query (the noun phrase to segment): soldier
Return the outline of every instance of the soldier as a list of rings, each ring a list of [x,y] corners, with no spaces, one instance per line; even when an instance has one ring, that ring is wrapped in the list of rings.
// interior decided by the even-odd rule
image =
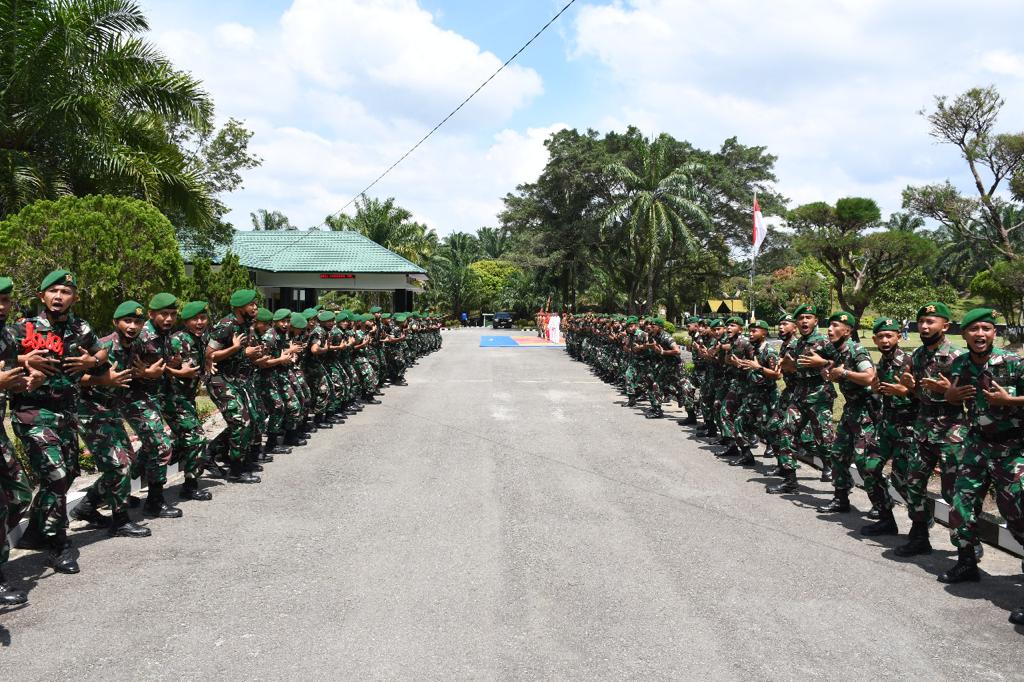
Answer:
[[[696,425],[699,402],[699,378],[696,370],[697,360],[697,355],[693,346],[698,337],[702,320],[695,316],[689,316],[687,320],[687,329],[690,341],[689,348],[694,366],[694,372],[687,372],[680,361],[680,407],[685,407],[687,416],[679,424],[686,425]]]
[[[708,323],[707,332],[698,348],[704,367],[704,373],[701,379],[701,383],[705,390],[701,390],[701,411],[704,424],[695,431],[696,435],[700,437],[711,437],[719,433],[715,408],[715,399],[716,387],[720,379],[716,362],[717,346],[725,328],[723,321],[716,317]]]
[[[251,452],[255,408],[252,404],[252,397],[244,384],[252,377],[255,359],[260,355],[260,348],[252,344],[252,324],[258,309],[255,290],[247,289],[235,291],[230,298],[232,314],[224,317],[216,324],[211,332],[207,350],[207,361],[216,364],[218,372],[207,378],[207,389],[210,397],[218,407],[227,424],[227,455],[229,463],[229,481],[239,483],[258,483],[262,480],[245,466]]]
[[[171,429],[174,439],[173,449],[185,477],[179,496],[183,499],[198,501],[208,501],[213,498],[209,489],[200,489],[199,480],[206,462],[208,443],[196,405],[199,384],[212,373],[206,357],[209,321],[208,304],[204,301],[192,301],[182,307],[179,318],[184,328],[173,332],[170,339],[171,349],[181,360],[181,368],[173,369],[170,390],[164,405],[163,413]]]
[[[283,422],[285,433],[284,444],[290,447],[299,447],[307,444],[306,440],[299,434],[303,419],[303,401],[299,380],[296,375],[299,357],[303,349],[303,345],[294,340],[291,335],[291,324],[292,312],[285,307],[274,312],[272,319],[277,338],[276,348],[272,348],[265,339],[265,343],[272,354],[278,352],[282,354],[287,350],[290,356],[289,362],[282,364],[277,370],[275,377],[279,390],[285,401],[285,410]]]
[[[911,391],[900,383],[900,376],[910,365],[910,354],[899,347],[901,325],[896,319],[881,318],[873,325],[873,340],[881,355],[872,389],[881,396],[882,407],[878,423],[876,424],[877,454],[868,453],[857,465],[864,478],[864,486],[873,504],[873,510],[877,515],[877,521],[861,528],[860,533],[867,536],[894,535],[899,531],[893,515],[893,502],[883,470],[887,461],[891,461],[891,472],[888,483],[892,485],[904,500],[908,499],[906,483],[913,444],[913,423],[918,409]]]
[[[803,304],[796,309],[794,316],[798,329],[799,337],[782,358],[781,367],[788,376],[786,384],[793,383],[792,398],[788,405],[779,439],[778,453],[779,467],[783,480],[779,485],[767,486],[766,491],[771,494],[793,493],[798,490],[796,471],[798,467],[795,456],[801,435],[808,425],[812,428],[814,440],[810,444],[811,450],[825,463],[829,462],[829,449],[834,439],[834,428],[832,420],[832,409],[835,395],[834,390],[822,375],[822,370],[836,358],[835,347],[817,330],[818,312],[814,304]]]
[[[3,568],[9,557],[10,549],[7,538],[8,531],[18,525],[32,498],[32,487],[27,475],[23,472],[3,423],[7,404],[7,394],[27,390],[30,386],[30,378],[26,367],[18,362],[18,346],[6,324],[12,305],[13,279],[2,277],[0,281],[0,390],[5,395],[0,395],[0,606],[14,606],[26,603],[28,598],[26,592],[14,588],[7,583],[3,573]]]
[[[639,319],[635,316],[631,316],[625,319],[626,326],[621,340],[625,365],[623,376],[624,380],[624,388],[627,398],[626,407],[632,407],[636,405],[640,367],[639,347],[644,343],[644,332],[638,327]],[[585,338],[582,344],[586,344]]]
[[[330,383],[324,363],[324,357],[328,351],[329,340],[326,329],[319,323],[333,317],[333,313],[326,311],[319,311],[310,321],[309,337],[309,349],[303,366],[303,370],[313,395],[313,416],[315,425],[320,429],[328,429],[333,428],[333,423],[328,414],[332,395]]]
[[[993,347],[996,334],[994,310],[987,308],[976,308],[966,314],[961,323],[962,334],[967,344],[968,353],[956,357],[948,375],[952,382],[943,395],[949,404],[966,404],[968,431],[958,459],[961,463],[955,482],[955,491],[950,516],[951,540],[958,549],[958,563],[937,578],[943,584],[980,580],[974,547],[979,541],[977,534],[977,516],[981,498],[990,484],[995,486],[997,504],[1009,532],[1017,542],[1024,544],[1024,491],[1021,486],[1024,473],[1024,364],[1019,355]]]
[[[291,356],[286,350],[282,350],[278,333],[273,324],[274,314],[266,308],[259,307],[253,329],[259,342],[265,348],[265,354],[256,361],[257,369],[255,380],[256,394],[267,419],[265,453],[272,455],[291,453],[291,448],[284,444],[284,422],[286,414],[285,400],[277,376],[280,368],[291,361]]]
[[[386,364],[383,343],[384,331],[382,327],[382,309],[378,306],[372,306],[369,311],[373,325],[368,331],[371,341],[366,349],[370,362],[374,369],[378,389],[383,387],[387,379]]]
[[[393,386],[404,386],[408,384],[405,379],[406,365],[404,345],[408,337],[405,327],[407,319],[404,315],[398,314],[393,317],[393,323],[388,336],[384,339],[388,366],[391,373],[390,380]]]
[[[180,518],[183,514],[182,510],[167,503],[164,497],[163,490],[167,480],[167,468],[172,456],[173,435],[160,409],[168,399],[170,391],[170,367],[180,362],[170,347],[170,334],[177,320],[177,298],[170,293],[160,293],[153,296],[149,302],[148,320],[138,335],[133,363],[133,379],[129,387],[124,409],[125,418],[140,441],[141,447],[134,466],[145,478],[148,488],[144,511],[147,515],[162,518]]]
[[[718,421],[721,426],[722,439],[720,443],[729,447],[720,455],[724,457],[735,456],[739,458],[730,464],[738,465],[753,463],[754,459],[751,451],[752,441],[743,431],[743,420],[739,418],[743,402],[747,393],[748,369],[746,363],[755,358],[755,350],[747,337],[743,335],[743,319],[733,316],[726,321],[726,329],[719,346],[722,357],[723,396],[718,407]]]
[[[74,316],[71,310],[77,299],[77,280],[67,270],[54,270],[43,279],[37,293],[43,308],[39,314],[19,321],[11,331],[20,348],[19,360],[46,377],[36,388],[12,395],[13,429],[25,448],[30,466],[39,482],[39,488],[29,510],[29,524],[18,546],[25,549],[46,549],[48,564],[58,572],[72,574],[80,572],[80,568],[66,536],[67,522],[66,494],[79,471],[79,435],[77,425],[77,408],[81,375],[96,370],[104,364],[98,339],[87,322]]]
[[[854,459],[860,462],[879,456],[875,436],[875,418],[878,408],[871,386],[876,377],[874,364],[867,349],[852,337],[858,326],[858,319],[850,312],[840,311],[830,317],[827,335],[836,353],[826,371],[828,380],[837,383],[845,398],[845,402],[835,437],[828,451],[830,466],[833,472],[834,495],[829,504],[816,508],[820,514],[850,512],[849,493],[853,486],[850,467]]]
[[[792,352],[799,335],[793,314],[786,313],[778,323],[779,336],[781,341],[779,352],[779,363],[773,368],[763,368],[761,373],[777,382],[780,378],[785,380],[785,385],[778,397],[772,409],[765,429],[769,439],[769,446],[766,450],[766,456],[769,449],[771,454],[776,460],[776,467],[766,472],[770,476],[782,475],[785,468],[778,456],[779,441],[785,416],[792,399],[794,382],[786,379],[781,367],[781,357]]]
[[[901,383],[913,392],[918,404],[918,412],[914,427],[916,450],[912,458],[907,483],[907,507],[912,524],[907,542],[894,550],[897,555],[906,557],[930,553],[929,528],[932,521],[933,506],[927,496],[928,482],[937,464],[941,467],[941,494],[948,503],[952,504],[959,453],[966,431],[963,405],[950,403],[944,397],[950,385],[949,377],[954,361],[965,352],[947,340],[946,335],[952,318],[948,307],[940,302],[930,302],[918,309],[917,322],[922,345],[913,352],[909,369],[901,374]]]
[[[151,529],[132,523],[128,513],[132,469],[136,456],[124,425],[124,414],[138,349],[138,338],[144,326],[144,309],[140,303],[130,300],[122,303],[115,309],[113,317],[115,332],[99,340],[101,347],[106,354],[109,372],[94,372],[81,377],[82,393],[78,407],[79,424],[83,440],[88,447],[100,476],[86,490],[86,496],[71,513],[71,518],[100,527],[108,527],[111,536],[135,538],[151,536]],[[105,502],[111,510],[110,518],[105,517],[96,509]]]
[[[778,401],[777,379],[782,375],[778,372],[779,354],[767,340],[769,325],[763,319],[749,324],[749,341],[753,351],[753,357],[745,360],[737,358],[737,366],[747,373],[744,379],[746,389],[739,411],[739,432],[744,434],[750,444],[755,433],[767,444],[771,444],[772,436],[768,431],[769,419]],[[729,465],[742,466],[753,464],[755,460],[749,445],[744,455]]]

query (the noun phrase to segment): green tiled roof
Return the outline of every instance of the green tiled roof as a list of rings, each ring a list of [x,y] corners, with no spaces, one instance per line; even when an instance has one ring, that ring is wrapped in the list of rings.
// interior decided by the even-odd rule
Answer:
[[[424,269],[362,235],[352,231],[236,231],[230,250],[238,256],[242,265],[248,268],[274,272],[398,273],[426,273]],[[220,248],[212,260],[219,263],[229,248]],[[185,261],[191,260],[186,253]]]

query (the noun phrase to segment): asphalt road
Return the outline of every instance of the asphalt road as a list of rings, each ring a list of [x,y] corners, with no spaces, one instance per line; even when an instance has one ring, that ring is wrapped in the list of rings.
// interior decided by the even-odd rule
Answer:
[[[152,521],[153,538],[108,539],[98,531],[76,532],[83,572],[76,576],[53,575],[35,554],[17,553],[7,572],[31,590],[29,607],[0,612],[0,671],[6,680],[509,679],[1024,679],[1024,636],[1006,622],[1008,608],[1024,601],[1019,560],[990,549],[981,565],[987,574],[980,584],[944,587],[934,577],[953,561],[944,529],[932,530],[938,552],[923,560],[899,560],[890,553],[897,540],[871,541],[856,535],[861,518],[823,519],[810,506],[827,498],[827,486],[804,475],[805,493],[780,499],[763,493],[764,478],[757,472],[727,467],[673,419],[650,421],[624,406],[619,395],[557,349],[478,349],[479,329],[447,333],[444,348],[411,370],[408,387],[388,388],[384,400],[270,466],[259,486],[217,486],[212,503],[186,502],[184,519]]]

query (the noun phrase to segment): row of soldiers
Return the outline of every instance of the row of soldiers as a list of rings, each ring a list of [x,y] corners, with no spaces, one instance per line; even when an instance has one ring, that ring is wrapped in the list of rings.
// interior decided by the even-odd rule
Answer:
[[[954,318],[946,304],[936,301],[921,306],[916,318],[922,344],[912,349],[901,348],[901,323],[885,317],[873,322],[872,339],[880,355],[878,362],[858,339],[858,318],[843,310],[829,316],[824,333],[819,327],[820,312],[813,304],[802,305],[778,321],[779,346],[769,341],[771,327],[763,321],[746,323],[740,318],[687,318],[688,346],[693,360],[692,369],[681,363],[682,350],[660,319],[594,314],[569,316],[565,324],[569,355],[590,364],[599,375],[623,388],[632,407],[640,397],[650,403],[647,417],[662,417],[662,402],[673,398],[688,411],[684,424],[704,423],[694,432],[700,437],[718,437],[731,466],[752,466],[755,446],[765,443],[764,456],[776,460],[769,474],[782,480],[765,488],[769,494],[797,493],[798,452],[822,462],[821,481],[833,483],[833,498],[816,510],[823,514],[849,514],[854,465],[873,506],[860,533],[866,536],[898,535],[892,489],[904,500],[911,525],[906,542],[893,550],[901,557],[931,554],[929,531],[934,522],[934,505],[928,495],[928,484],[938,469],[941,496],[950,506],[951,539],[958,552],[956,564],[937,578],[944,584],[979,580],[978,560],[982,552],[977,524],[983,501],[991,489],[1011,536],[1024,546],[1024,362],[1018,354],[996,347],[996,313],[990,308],[973,308],[959,322],[966,349],[946,337]],[[1024,626],[1024,606],[1010,614],[1010,622]],[[838,390],[845,400],[838,419],[832,418]]]
[[[145,306],[132,300],[122,302],[113,312],[113,333],[100,339],[87,322],[73,313],[79,290],[75,276],[64,269],[47,274],[38,287],[40,313],[6,324],[13,305],[13,280],[0,277],[0,497],[0,606],[23,604],[28,595],[8,584],[1,573],[10,553],[6,535],[27,515],[29,521],[17,547],[45,551],[47,564],[62,574],[81,571],[68,536],[67,492],[80,473],[80,441],[85,443],[99,474],[69,517],[106,530],[113,536],[133,538],[150,537],[151,529],[132,520],[128,509],[140,505],[146,517],[179,518],[184,513],[164,497],[170,463],[177,462],[185,477],[178,496],[184,500],[209,501],[213,495],[199,484],[203,474],[242,484],[259,483],[263,465],[305,443],[315,431],[332,428],[367,404],[376,404],[385,384],[404,385],[406,369],[441,346],[440,321],[425,312],[386,314],[377,306],[365,314],[311,308],[301,312],[260,308],[255,289],[236,290],[230,297],[231,313],[213,323],[207,301],[180,302],[172,293],[156,293]],[[196,401],[203,386],[225,420],[226,428],[208,443]],[[2,422],[9,400],[13,431],[21,443],[38,488],[36,494]],[[148,491],[144,502],[130,495],[132,478],[142,478]],[[137,453],[128,434],[129,427],[140,444]]]

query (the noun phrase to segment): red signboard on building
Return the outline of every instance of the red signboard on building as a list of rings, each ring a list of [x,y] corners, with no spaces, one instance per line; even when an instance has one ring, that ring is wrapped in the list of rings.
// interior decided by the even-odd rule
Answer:
[[[355,279],[356,275],[352,274],[326,273],[320,273],[320,279]]]

